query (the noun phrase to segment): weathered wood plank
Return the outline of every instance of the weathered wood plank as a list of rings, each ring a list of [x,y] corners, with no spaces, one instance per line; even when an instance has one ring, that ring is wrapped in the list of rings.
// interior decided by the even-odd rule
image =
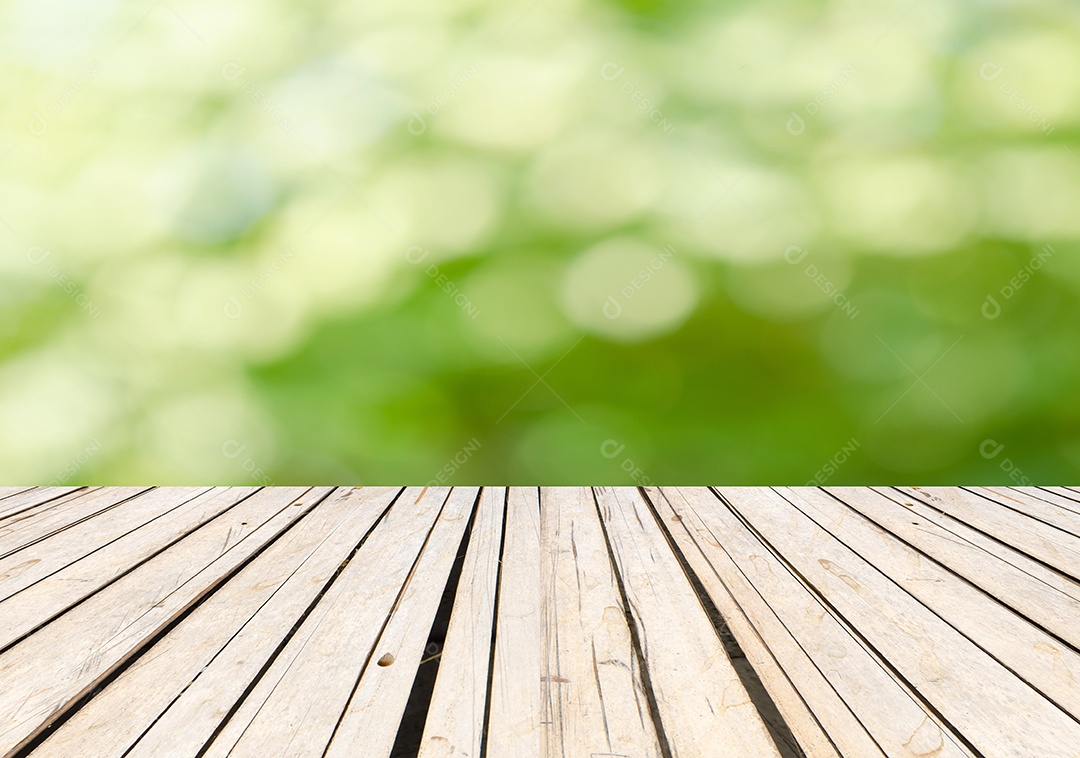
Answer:
[[[288,633],[396,495],[399,488],[370,488],[362,490],[339,489],[318,505],[302,522],[270,547],[203,603],[53,734],[34,753],[34,757],[84,755],[125,755],[129,756],[196,755]]]
[[[0,559],[67,529],[110,509],[127,500],[149,491],[146,487],[111,487],[75,493],[68,497],[55,501],[50,507],[27,513],[25,518],[9,522],[0,528]]]
[[[1080,718],[1080,654],[946,568],[919,552],[824,491],[808,488],[778,488],[779,493],[801,511],[905,590],[1064,710]]]
[[[1016,756],[1035,755],[1075,758],[1076,746],[1080,744],[1080,725],[867,562],[775,492],[724,487],[720,493],[762,537],[776,547],[834,608],[956,729],[985,756]],[[973,707],[971,693],[979,691],[979,707]]]
[[[1065,487],[1024,487],[1016,489],[1047,500],[1072,513],[1080,515],[1080,493]]]
[[[47,514],[54,514],[64,508],[77,504],[80,498],[105,488],[98,487],[94,488],[63,488],[41,488],[19,495],[13,496],[9,501],[7,513],[0,521],[0,536],[11,534]]]
[[[80,487],[38,487],[26,489],[18,493],[10,494],[0,502],[0,528],[4,528],[8,524],[26,512],[36,508],[42,508],[52,501],[67,497],[86,488]]]
[[[381,756],[391,754],[398,730],[441,598],[479,494],[478,489],[455,487],[445,505],[404,589],[376,643],[373,653],[359,674],[351,696],[324,755],[328,758],[349,758],[361,754]]]
[[[35,582],[102,547],[175,508],[208,492],[211,488],[192,488],[166,487],[150,490],[55,534],[43,544],[17,550],[0,559],[0,602]]]
[[[973,487],[968,489],[977,494],[1000,503],[1030,517],[1065,531],[1074,536],[1080,536],[1080,504],[1072,500],[1038,488]]]
[[[909,511],[923,515],[953,534],[984,551],[991,554],[1027,575],[1075,600],[1080,601],[1080,581],[1070,577],[1034,556],[1010,545],[983,531],[969,525],[964,521],[913,496],[919,490],[905,487],[883,488],[857,488],[859,495],[870,497],[872,492],[878,493],[895,502],[903,504]]]
[[[218,582],[299,519],[308,509],[290,505],[305,496],[309,507],[329,489],[277,488],[264,490],[128,574],[31,635],[0,654],[0,679],[8,685],[0,689],[0,752],[5,752],[33,737],[74,700],[90,690],[109,673],[124,663],[143,643],[200,600]]]
[[[749,755],[760,756],[779,756],[776,747],[733,666],[694,589],[670,549],[653,516],[635,488],[597,488],[595,497],[636,626],[665,735],[674,752],[681,756]]]
[[[676,488],[650,488],[646,490],[662,521],[700,581],[768,692],[803,753],[809,758],[831,758],[841,755],[884,756],[880,749],[795,639],[728,555],[725,547]],[[828,726],[832,735],[826,733],[822,723]],[[823,714],[820,722],[814,711]]]
[[[360,672],[373,653],[374,646],[450,494],[449,488],[406,489],[259,681],[208,748],[206,756],[282,754],[295,755],[321,755],[331,739]]]
[[[449,623],[439,662],[438,673],[428,710],[418,758],[458,758],[462,756],[480,756],[486,711],[489,667],[501,553],[504,515],[507,493],[505,487],[485,487],[482,492]]]
[[[7,504],[3,502],[8,498],[18,494],[31,492],[34,488],[32,487],[5,486],[0,488],[0,518],[1,520],[7,511]]]
[[[124,573],[216,517],[257,490],[257,488],[235,487],[207,493],[190,501],[114,541],[104,549],[88,554],[46,577],[0,601],[0,649],[4,649],[25,634],[106,586]]]
[[[1003,542],[1059,570],[1073,579],[1080,579],[1080,538],[1060,529],[1024,516],[1009,508],[994,504],[963,489],[931,487],[904,489],[906,493]]]
[[[555,488],[541,489],[541,604],[543,625],[541,695],[544,706],[543,756],[613,755],[660,756],[660,747],[641,674],[641,661],[634,651],[630,629],[592,494],[588,488]]]
[[[887,667],[833,611],[725,505],[711,492],[703,488],[679,488],[678,492],[693,508],[726,550],[740,571],[763,598],[887,756],[964,756],[970,753],[925,710],[912,691],[892,676]],[[815,712],[837,744],[847,734],[840,730],[832,710],[817,708]]]
[[[543,640],[541,606],[541,538],[539,493],[537,489],[513,487],[508,492],[505,542],[501,572],[487,737],[488,756],[540,756],[543,713],[541,690]]]
[[[422,758],[497,756],[761,755],[763,728],[732,667],[683,566],[694,573],[725,619],[806,756],[969,756],[968,742],[983,756],[1080,756],[1080,583],[1063,567],[1079,555],[1080,492],[1065,488],[880,489],[720,489],[730,504],[706,488],[620,490],[496,488],[481,492],[422,744]],[[126,500],[112,488],[0,488],[0,594],[0,756],[41,735],[33,756],[118,755],[140,758],[162,755],[386,755],[392,745],[444,584],[473,505],[475,490],[398,490],[312,488],[293,508],[282,490],[249,488],[151,489]],[[718,702],[746,712],[751,729],[717,730]]]
[[[873,489],[830,487],[828,491],[869,519],[969,581],[1033,622],[1075,647],[1080,648],[1080,630],[1075,622],[1080,616],[1080,590],[1075,583],[1036,563],[1026,556],[934,510],[916,499],[897,494],[896,501]]]

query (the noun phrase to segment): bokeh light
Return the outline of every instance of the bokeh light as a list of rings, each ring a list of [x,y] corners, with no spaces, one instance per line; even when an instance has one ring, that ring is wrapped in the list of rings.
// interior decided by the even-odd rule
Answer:
[[[18,0],[0,9],[0,480],[23,483],[668,483],[707,484],[1069,482],[1080,473],[1080,73],[1080,8],[1057,0],[1002,4],[819,1],[710,3],[657,0],[263,2]]]

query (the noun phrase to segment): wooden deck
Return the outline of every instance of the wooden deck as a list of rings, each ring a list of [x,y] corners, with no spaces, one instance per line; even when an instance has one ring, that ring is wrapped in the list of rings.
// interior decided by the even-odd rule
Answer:
[[[880,756],[1080,757],[1080,490],[1061,488],[776,488],[122,488],[0,488],[0,756],[242,756],[605,757]]]

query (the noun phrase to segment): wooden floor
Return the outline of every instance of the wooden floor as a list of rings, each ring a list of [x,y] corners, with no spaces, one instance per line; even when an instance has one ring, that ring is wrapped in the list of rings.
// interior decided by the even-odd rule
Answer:
[[[1080,756],[1080,490],[1061,488],[711,488],[28,488],[0,487],[0,756],[257,756],[590,757],[895,756]]]

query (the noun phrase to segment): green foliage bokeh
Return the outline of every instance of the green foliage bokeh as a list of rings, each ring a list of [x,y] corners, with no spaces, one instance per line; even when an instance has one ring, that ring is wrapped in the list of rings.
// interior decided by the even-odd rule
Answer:
[[[142,3],[17,0],[0,11],[0,480],[29,483],[687,483],[1068,483],[1080,469],[1080,8],[1069,3],[762,2],[387,0],[360,3],[267,1]]]

